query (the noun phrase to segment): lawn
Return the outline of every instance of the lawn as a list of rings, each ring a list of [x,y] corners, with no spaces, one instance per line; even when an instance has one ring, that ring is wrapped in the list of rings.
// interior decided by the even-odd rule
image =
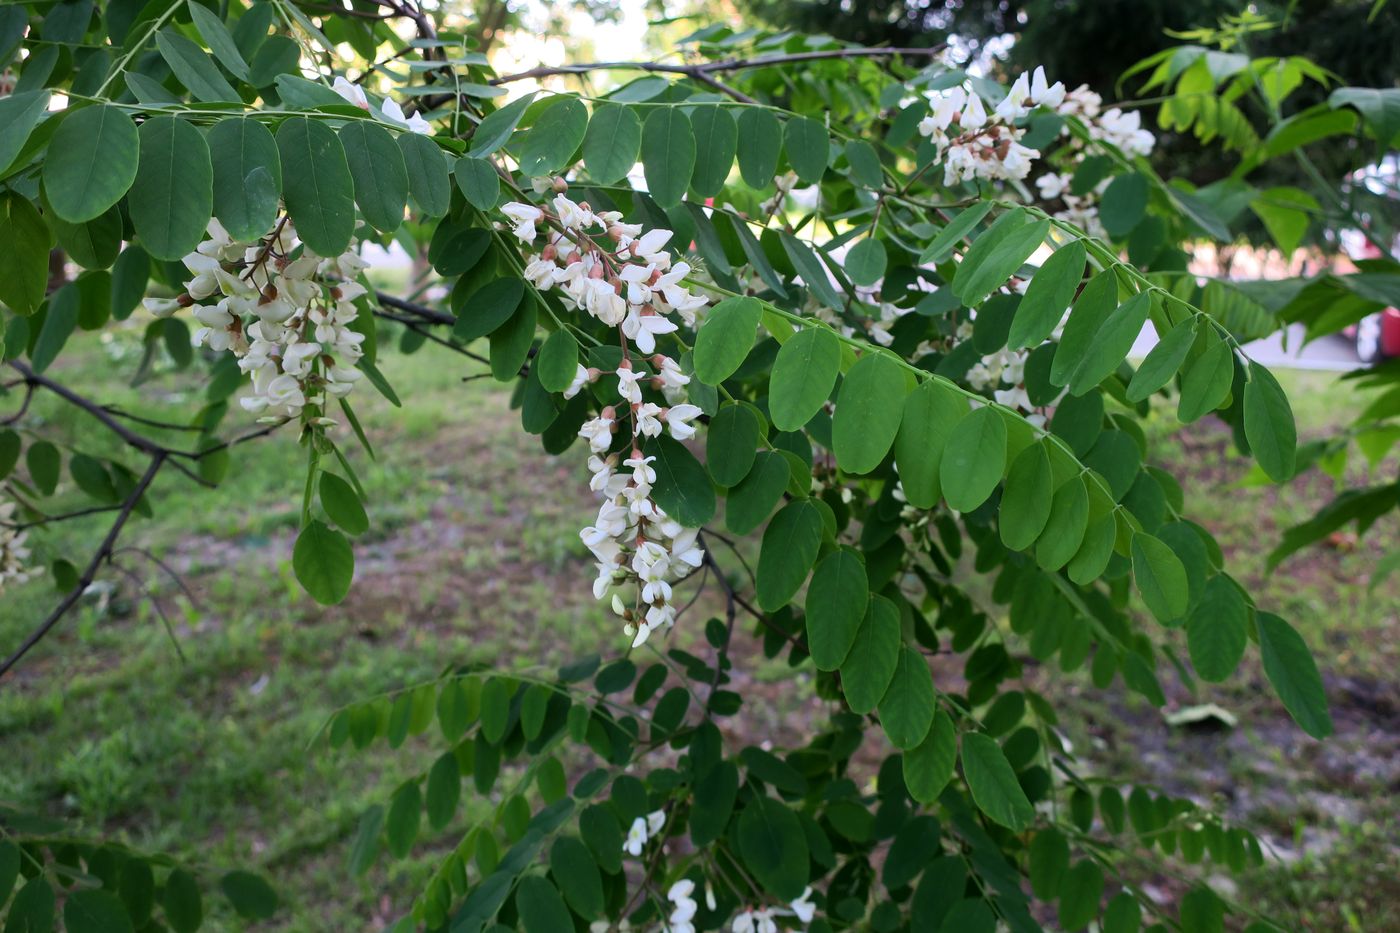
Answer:
[[[331,750],[316,734],[341,705],[439,674],[449,664],[487,662],[506,667],[550,666],[582,654],[622,646],[614,616],[591,598],[592,567],[575,531],[592,517],[593,502],[577,452],[550,458],[521,428],[507,388],[475,376],[483,367],[430,347],[409,358],[386,353],[385,372],[410,406],[398,410],[362,387],[356,403],[380,459],[351,455],[369,493],[372,530],[356,544],[356,584],[345,604],[324,610],[300,592],[289,568],[306,463],[292,436],[276,436],[235,449],[229,482],[209,493],[171,472],[152,494],[160,520],[139,522],[125,536],[116,572],[0,688],[0,801],[212,869],[255,866],[273,877],[285,904],[272,928],[294,930],[378,929],[404,912],[438,857],[490,810],[480,801],[401,861],[383,860],[363,878],[351,879],[345,864],[359,816],[442,751],[423,738],[398,749]],[[1183,430],[1167,415],[1153,423],[1154,457],[1181,479],[1191,505],[1229,551],[1230,566],[1261,602],[1297,624],[1320,657],[1339,734],[1326,744],[1310,741],[1287,720],[1255,665],[1228,686],[1190,690],[1168,677],[1171,709],[1213,701],[1239,718],[1239,727],[1223,732],[1182,731],[1117,688],[1097,692],[1084,676],[1040,675],[1086,767],[1214,802],[1273,842],[1280,861],[1241,882],[1240,896],[1315,930],[1400,928],[1400,862],[1393,842],[1400,834],[1388,796],[1400,783],[1400,696],[1392,673],[1400,659],[1395,584],[1368,593],[1369,567],[1398,540],[1394,526],[1297,556],[1269,576],[1263,559],[1279,532],[1327,499],[1331,481],[1313,472],[1284,489],[1238,487],[1246,468],[1212,418]],[[123,383],[139,350],[135,336],[87,337],[62,361],[61,377],[89,395],[158,417],[183,421],[201,404],[202,384],[193,375],[166,373],[136,389]],[[800,732],[813,712],[805,677],[764,663],[754,649],[743,689],[763,692],[767,720],[751,728]],[[1331,375],[1283,374],[1305,437],[1323,433],[1357,403]],[[0,646],[16,644],[57,597],[41,580],[2,597]],[[32,411],[87,451],[117,454],[100,431],[41,395]],[[68,524],[44,537],[44,554],[82,559],[106,524],[99,518]],[[1168,863],[1143,872],[1163,898],[1172,897],[1181,867]],[[675,637],[697,642],[704,603]]]

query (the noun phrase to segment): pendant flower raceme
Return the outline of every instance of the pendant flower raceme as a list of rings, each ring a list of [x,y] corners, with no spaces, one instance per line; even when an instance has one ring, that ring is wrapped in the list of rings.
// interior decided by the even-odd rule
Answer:
[[[0,594],[9,586],[23,584],[39,573],[37,569],[25,566],[31,553],[26,544],[27,533],[14,528],[15,503],[3,501],[0,505]]]
[[[359,315],[355,303],[367,290],[356,280],[366,266],[354,243],[338,257],[320,257],[299,241],[291,221],[283,219],[266,236],[252,243],[234,242],[217,220],[210,220],[207,239],[181,261],[193,277],[185,283],[186,292],[175,299],[145,299],[145,307],[158,317],[166,317],[187,306],[201,326],[194,334],[195,343],[219,352],[234,352],[240,369],[251,377],[253,393],[240,401],[244,409],[267,420],[302,419],[322,424],[334,424],[325,414],[328,399],[348,396],[363,374],[354,366],[362,357],[363,334],[352,328]]]
[[[692,438],[702,409],[684,400],[689,379],[675,360],[657,351],[657,339],[678,330],[678,320],[691,327],[708,299],[691,293],[683,284],[692,270],[686,262],[675,262],[665,248],[673,234],[667,230],[644,231],[640,225],[626,224],[619,212],[600,212],[567,197],[562,181],[548,187],[556,193],[545,207],[515,201],[500,208],[513,234],[529,248],[524,276],[539,290],[556,292],[565,305],[617,330],[622,355],[614,370],[606,372],[581,366],[566,395],[571,396],[605,375],[617,377],[617,395],[578,431],[589,447],[590,487],[604,498],[594,523],[579,532],[596,561],[595,598],[604,599],[617,587],[635,589],[636,601],[629,607],[616,592],[612,602],[636,648],[655,632],[673,626],[676,615],[671,586],[703,565],[704,553],[698,543],[698,529],[688,528],[668,516],[652,495],[656,480],[655,457],[644,454],[645,441],[666,434],[678,442]]]

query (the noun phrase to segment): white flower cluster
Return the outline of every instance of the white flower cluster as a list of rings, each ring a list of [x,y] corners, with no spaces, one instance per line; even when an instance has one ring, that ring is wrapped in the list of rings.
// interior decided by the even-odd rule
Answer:
[[[1138,111],[1125,112],[1116,107],[1101,111],[1102,98],[1084,85],[1068,94],[1059,112],[1067,116],[1075,116],[1084,124],[1091,139],[1113,145],[1129,156],[1148,156],[1155,146],[1155,136],[1142,127]],[[1054,217],[1074,224],[1094,236],[1105,237],[1107,233],[1099,218],[1099,200],[1103,192],[1112,181],[1112,177],[1103,178],[1092,190],[1079,194],[1072,193],[1071,186],[1075,170],[1089,154],[1079,137],[1070,137],[1061,172],[1048,172],[1036,178],[1035,182],[1041,201],[1062,201],[1064,208],[1054,213]]]
[[[406,118],[401,108],[394,100],[386,97],[378,106],[377,115],[363,87],[349,81],[341,75],[334,79],[332,90],[352,105],[382,118],[387,122],[419,134],[431,134],[431,127],[418,113]]]
[[[40,573],[37,569],[26,567],[26,562],[31,554],[26,544],[27,532],[14,530],[15,503],[11,502],[0,503],[0,592],[3,592],[7,585],[21,585]]]
[[[692,270],[685,262],[674,262],[664,248],[673,232],[659,229],[644,233],[640,225],[625,224],[618,212],[593,212],[586,203],[575,203],[559,190],[547,209],[513,201],[501,207],[519,240],[533,248],[544,224],[549,228],[543,248],[528,257],[525,275],[540,291],[557,290],[566,304],[618,329],[623,356],[616,370],[619,398],[582,426],[579,435],[589,443],[590,487],[604,498],[595,522],[579,534],[596,559],[595,597],[602,600],[613,586],[630,583],[637,588],[639,603],[629,609],[615,593],[612,603],[637,648],[655,631],[673,626],[676,614],[671,586],[702,565],[704,554],[698,543],[698,529],[684,527],[666,514],[651,496],[656,477],[652,456],[643,456],[642,441],[666,433],[679,442],[693,437],[701,408],[683,401],[689,380],[675,360],[656,352],[656,337],[677,330],[672,314],[693,327],[696,312],[709,303],[704,297],[691,294],[682,283]],[[565,395],[570,397],[604,374],[581,366]],[[620,421],[625,423],[631,438],[622,452],[610,453]],[[666,406],[645,397],[644,386],[660,392]],[[633,348],[645,355],[646,370],[630,355]]]
[[[976,92],[957,85],[930,97],[932,113],[920,122],[918,131],[933,142],[944,167],[944,185],[953,185],[970,179],[1019,180],[1027,177],[1033,161],[1040,156],[1040,151],[1021,145],[1026,130],[1015,123],[1039,105],[1056,110],[1065,101],[1066,93],[1063,84],[1048,85],[1043,68],[1038,67],[1029,81],[1024,74],[1017,79],[1007,95],[990,114]]]
[[[292,223],[285,218],[265,237],[251,243],[235,242],[216,219],[210,221],[207,239],[181,261],[193,277],[185,283],[186,293],[175,299],[145,299],[145,306],[158,317],[168,317],[181,307],[190,307],[202,327],[194,334],[195,342],[218,352],[231,351],[237,356],[240,369],[252,377],[253,394],[240,400],[245,410],[273,420],[300,418],[306,406],[315,406],[317,424],[335,423],[323,415],[327,397],[345,397],[363,375],[355,366],[361,357],[364,335],[350,328],[358,313],[354,300],[365,294],[365,288],[355,280],[366,266],[353,243],[345,253],[331,259],[318,256],[298,240]]]

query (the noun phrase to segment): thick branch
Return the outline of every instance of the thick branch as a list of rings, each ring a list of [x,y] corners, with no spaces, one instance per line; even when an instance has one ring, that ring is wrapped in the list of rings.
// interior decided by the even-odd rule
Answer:
[[[116,540],[142,498],[169,457],[166,451],[158,449],[153,452],[148,468],[124,501],[120,511],[96,552],[85,568],[77,583],[48,616],[0,666],[0,679],[40,641],[77,602],[94,581],[103,561],[110,559]]]

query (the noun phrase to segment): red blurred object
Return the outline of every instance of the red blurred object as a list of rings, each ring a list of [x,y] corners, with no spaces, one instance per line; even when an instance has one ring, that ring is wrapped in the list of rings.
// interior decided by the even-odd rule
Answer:
[[[1355,340],[1357,354],[1362,362],[1371,363],[1378,362],[1388,358],[1400,357],[1400,310],[1392,307],[1363,318],[1356,326],[1347,329],[1347,334]]]

